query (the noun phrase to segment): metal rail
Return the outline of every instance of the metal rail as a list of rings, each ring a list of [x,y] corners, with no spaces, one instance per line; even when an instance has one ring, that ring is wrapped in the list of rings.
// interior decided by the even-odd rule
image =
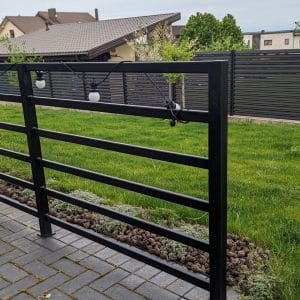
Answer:
[[[207,73],[209,81],[209,111],[183,110],[177,116],[180,120],[187,121],[208,123],[208,158],[127,144],[38,128],[36,105],[68,108],[102,112],[168,119],[172,117],[169,109],[154,107],[148,107],[124,104],[94,103],[65,99],[37,97],[33,95],[31,76],[31,71],[53,71],[68,72],[64,65],[59,63],[47,63],[19,64],[15,65],[10,69],[18,72],[20,88],[20,95],[0,94],[0,101],[5,101],[21,103],[25,122],[24,126],[0,122],[0,129],[26,134],[28,145],[28,155],[6,149],[0,148],[0,155],[30,163],[32,172],[33,183],[4,173],[0,173],[0,179],[35,191],[37,206],[36,210],[6,196],[0,195],[0,201],[38,217],[42,237],[47,237],[52,235],[51,223],[59,226],[139,260],[158,268],[209,291],[211,299],[221,300],[226,298],[226,230],[227,166],[227,81],[228,65],[227,61],[204,61],[206,62],[150,63],[125,63],[113,72],[129,73],[133,72],[142,73]],[[107,175],[44,159],[42,155],[40,138],[46,138],[66,142],[153,159],[200,168],[208,169],[209,201],[120,178]],[[113,210],[108,207],[94,204],[46,187],[44,168],[50,168],[58,171],[93,180],[167,201],[207,212],[209,216],[209,241],[200,240],[184,233]],[[56,198],[60,200],[118,220],[169,238],[209,253],[210,259],[210,278],[191,272],[184,268],[165,261],[139,249],[130,246],[73,224],[68,223],[50,215],[48,197]],[[75,72],[110,72],[115,63],[68,63]],[[8,68],[9,64],[0,64],[0,71]]]

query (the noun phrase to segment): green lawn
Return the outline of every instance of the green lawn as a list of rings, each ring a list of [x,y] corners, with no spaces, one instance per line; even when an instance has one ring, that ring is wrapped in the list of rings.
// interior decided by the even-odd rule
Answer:
[[[229,231],[250,237],[255,242],[272,249],[271,269],[281,280],[279,299],[299,299],[300,291],[299,281],[300,275],[300,195],[299,191],[300,181],[300,126],[287,124],[257,124],[248,121],[240,122],[229,123],[229,196],[228,221]],[[156,119],[62,110],[38,109],[39,126],[43,128],[140,145],[200,155],[207,155],[207,125],[192,123],[186,125],[180,124],[173,128],[169,127],[168,121]],[[42,139],[43,158],[54,160],[108,174],[185,193],[207,199],[207,171],[179,165],[71,144]],[[67,192],[78,188],[96,193],[112,203],[127,203],[155,209],[166,208],[173,209],[177,217],[192,222],[207,223],[207,216],[200,212],[131,192],[56,172],[47,170],[47,185]],[[0,147],[27,153],[26,142],[24,135],[0,130]],[[0,170],[30,179],[30,170],[27,164],[0,157]],[[24,124],[20,107],[14,106],[0,106],[0,121]]]

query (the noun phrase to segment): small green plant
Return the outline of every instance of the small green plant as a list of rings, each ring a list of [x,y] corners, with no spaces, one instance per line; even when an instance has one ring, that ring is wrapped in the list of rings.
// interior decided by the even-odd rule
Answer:
[[[39,62],[43,60],[41,56],[38,56],[34,54],[34,49],[31,51],[26,50],[26,45],[24,41],[20,47],[13,44],[11,40],[7,38],[5,38],[0,42],[5,44],[6,47],[8,52],[8,58],[6,62],[9,63],[15,64],[16,63],[32,63]],[[13,71],[8,71],[10,72],[7,72],[9,82],[14,86],[18,87],[19,85],[17,72]],[[33,81],[34,81],[36,77],[36,73],[32,71],[31,76]]]
[[[165,208],[157,208],[153,209],[149,209],[148,214],[149,212],[149,219],[153,222],[161,224],[170,226],[174,225],[177,220],[179,219],[178,216],[174,210]]]

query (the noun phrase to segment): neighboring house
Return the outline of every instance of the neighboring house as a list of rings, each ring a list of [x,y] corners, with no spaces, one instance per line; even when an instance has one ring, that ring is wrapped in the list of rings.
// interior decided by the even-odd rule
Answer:
[[[103,61],[112,60],[116,61],[125,60],[135,61],[135,52],[128,46],[127,41],[131,40],[134,36],[136,31],[142,28],[147,30],[149,34],[157,25],[162,24],[170,25],[180,19],[180,13],[170,13],[168,14],[163,14],[147,16],[107,20],[103,20],[95,22],[81,23],[61,24],[49,26],[49,31],[45,28],[39,30],[10,40],[13,45],[24,49],[30,52],[34,50],[35,54],[41,56],[47,61],[52,60],[65,61],[69,60],[82,61],[90,60],[97,61]],[[9,54],[4,42],[0,46],[0,60],[4,61]]]
[[[300,30],[283,30],[279,31],[273,31],[265,32],[267,31],[256,32],[252,32],[244,33],[244,39],[245,43],[249,45],[251,48],[259,50],[267,50],[296,49],[300,49]]]
[[[3,20],[0,25],[0,38],[6,36],[10,38],[18,37],[52,25],[58,24],[73,23],[79,23],[96,21],[96,18],[98,18],[98,12],[96,8],[96,17],[94,17],[88,13],[80,12],[57,12],[55,8],[52,8],[47,11],[40,11],[34,16],[6,16]]]
[[[177,41],[181,36],[181,33],[185,26],[186,25],[173,25],[172,28],[172,33],[174,36]]]

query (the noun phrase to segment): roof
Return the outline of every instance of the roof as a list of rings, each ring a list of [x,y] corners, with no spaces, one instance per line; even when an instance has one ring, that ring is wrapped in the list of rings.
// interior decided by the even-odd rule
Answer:
[[[46,27],[45,23],[47,22],[52,25],[53,24],[78,23],[89,22],[95,21],[94,17],[88,13],[82,12],[56,12],[55,10],[56,17],[55,21],[50,19],[48,11],[40,11],[34,16],[6,16],[0,25],[0,28],[8,21],[12,22],[15,26],[25,34],[29,33]]]
[[[34,53],[43,57],[58,56],[82,55],[90,58],[94,58],[108,51],[112,48],[125,43],[126,39],[130,39],[137,30],[141,28],[147,28],[149,32],[157,25],[161,23],[166,23],[170,24],[180,19],[180,13],[171,13],[167,14],[163,14],[147,16],[117,19],[105,20],[93,22],[52,25],[48,31],[44,29],[33,32],[17,38],[11,39],[12,44],[16,46],[24,49],[30,52],[34,49]],[[0,56],[7,57],[8,52],[4,44],[0,45]]]
[[[270,31],[265,31],[261,30],[263,31],[251,32],[244,32],[243,35],[247,35],[260,34],[273,34],[288,33],[292,33],[295,31],[293,30],[286,30]]]
[[[12,23],[25,34],[28,33],[35,31],[44,27],[45,27],[45,23],[42,19],[38,17],[28,16],[6,16],[1,25],[8,21],[9,21]]]
[[[45,20],[49,20],[51,24],[60,23],[58,24],[71,23],[91,22],[95,21],[95,18],[93,16],[86,12],[56,12],[56,22],[54,23],[49,19],[49,16],[48,11],[39,11],[36,16],[36,17],[40,17]]]

